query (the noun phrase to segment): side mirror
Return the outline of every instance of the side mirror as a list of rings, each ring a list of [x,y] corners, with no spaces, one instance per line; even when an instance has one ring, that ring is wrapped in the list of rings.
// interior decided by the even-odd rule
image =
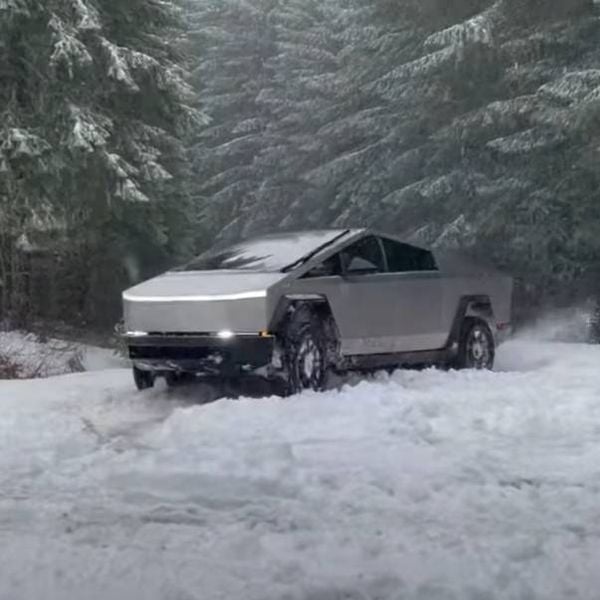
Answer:
[[[358,257],[354,257],[350,262],[347,269],[347,275],[363,275],[379,273],[380,269],[376,265],[365,259]]]

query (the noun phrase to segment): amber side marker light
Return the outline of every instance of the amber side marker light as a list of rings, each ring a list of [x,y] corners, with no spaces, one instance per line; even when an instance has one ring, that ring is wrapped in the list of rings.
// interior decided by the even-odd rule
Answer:
[[[264,330],[264,331],[259,332],[259,337],[264,338],[268,338],[273,337],[269,332],[269,331]]]

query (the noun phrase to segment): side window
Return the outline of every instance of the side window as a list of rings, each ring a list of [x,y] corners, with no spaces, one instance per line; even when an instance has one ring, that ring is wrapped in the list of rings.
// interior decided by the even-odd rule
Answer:
[[[383,243],[388,263],[389,272],[408,272],[431,271],[437,271],[437,267],[432,253],[426,250],[384,238]]]
[[[307,278],[317,278],[338,276],[342,274],[341,258],[339,254],[335,254],[327,259],[307,273],[304,277]]]
[[[385,266],[383,253],[378,238],[370,236],[359,241],[342,251],[342,262],[346,273],[351,274],[367,274],[385,272]]]

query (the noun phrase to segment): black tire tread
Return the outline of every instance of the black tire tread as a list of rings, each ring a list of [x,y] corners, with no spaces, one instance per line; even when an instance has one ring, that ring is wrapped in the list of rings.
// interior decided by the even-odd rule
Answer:
[[[325,388],[328,368],[329,348],[328,329],[322,316],[310,305],[301,304],[293,307],[283,331],[283,339],[284,361],[287,376],[286,387],[286,394],[290,395],[301,392],[303,388],[294,365],[297,358],[300,346],[306,335],[310,335],[315,343],[319,346],[325,363],[321,380],[312,388],[319,392]]]
[[[467,348],[466,348],[469,335],[475,326],[479,326],[483,328],[488,336],[491,343],[492,351],[492,364],[494,363],[495,357],[495,341],[492,333],[488,325],[485,320],[475,317],[465,317],[461,329],[459,340],[459,345],[458,354],[452,366],[458,370],[463,370],[468,368]]]

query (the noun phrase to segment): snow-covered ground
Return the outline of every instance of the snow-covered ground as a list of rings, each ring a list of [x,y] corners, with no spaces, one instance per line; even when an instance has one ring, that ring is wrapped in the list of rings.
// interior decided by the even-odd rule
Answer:
[[[600,595],[600,347],[515,341],[502,349],[497,373],[402,372],[323,394],[308,393],[294,398],[193,403],[202,390],[133,392],[128,370],[90,372],[48,380],[0,383],[0,600],[492,600],[596,600]]]

